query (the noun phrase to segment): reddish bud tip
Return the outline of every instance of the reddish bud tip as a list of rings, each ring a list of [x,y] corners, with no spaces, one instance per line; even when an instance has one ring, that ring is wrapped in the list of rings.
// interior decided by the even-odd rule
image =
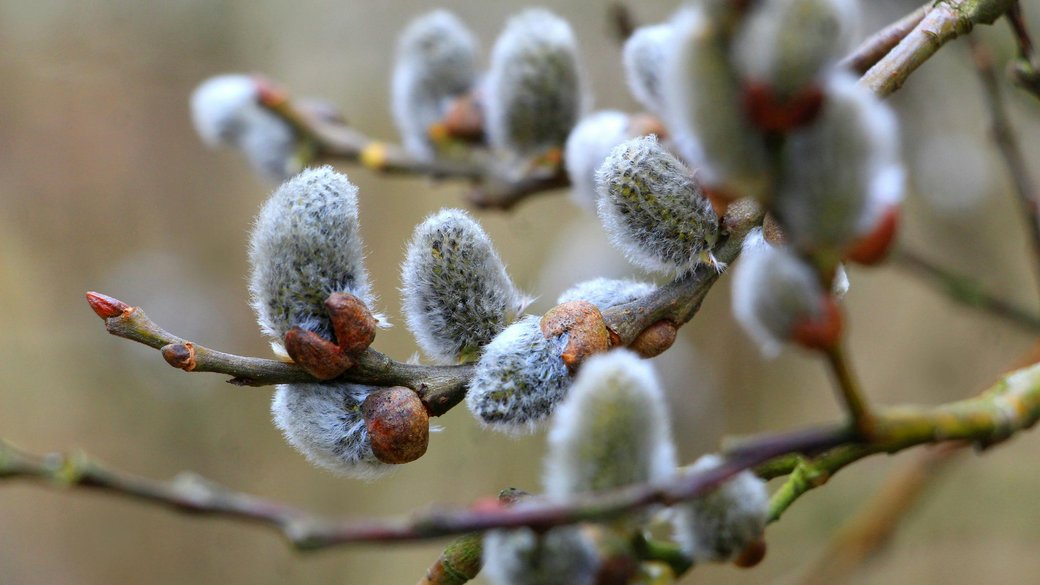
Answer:
[[[651,358],[659,355],[671,347],[677,337],[677,325],[669,320],[662,320],[651,325],[638,334],[628,347],[644,358]]]
[[[795,95],[785,99],[777,96],[768,85],[751,83],[744,86],[743,97],[745,111],[753,124],[761,130],[767,132],[788,132],[812,122],[818,116],[825,96],[819,87],[809,87]]]
[[[325,302],[326,311],[329,314],[337,344],[345,354],[356,354],[368,348],[375,339],[377,326],[377,322],[362,300],[353,295],[346,293],[337,292],[330,295]]]
[[[730,204],[734,201],[739,198],[739,195],[724,187],[704,185],[702,187],[705,195],[711,204],[717,216],[721,218],[725,216]]]
[[[846,255],[849,260],[863,265],[872,266],[877,264],[886,258],[897,233],[900,213],[900,206],[894,205],[887,209],[873,230],[855,242],[849,249]]]
[[[87,292],[85,295],[88,303],[94,312],[103,319],[106,319],[120,316],[132,310],[132,307],[121,301],[110,296],[95,292]]]
[[[183,344],[170,344],[162,347],[161,350],[162,355],[169,365],[187,371],[192,371],[196,368],[195,349],[192,343],[188,342]]]
[[[275,107],[283,104],[288,101],[288,94],[281,88],[265,77],[256,74],[253,78],[257,88],[257,98],[260,104],[269,107]]]
[[[458,97],[454,100],[439,123],[435,124],[431,130],[430,135],[435,141],[439,138],[453,138],[467,142],[480,143],[484,137],[484,121],[482,108],[477,98],[472,93]]]
[[[415,392],[405,387],[392,387],[376,390],[366,398],[361,407],[373,452],[380,461],[391,464],[401,464],[413,461],[421,457],[427,450],[429,438],[429,416],[421,400]]]
[[[832,297],[828,296],[824,300],[822,313],[816,318],[804,320],[796,324],[792,331],[791,339],[807,349],[824,351],[834,348],[840,340],[843,328],[843,317],[839,306]]]
[[[652,115],[644,113],[634,114],[630,117],[628,129],[629,136],[643,136],[656,135],[659,139],[663,141],[669,138],[668,130],[660,119]]]
[[[329,380],[337,377],[353,365],[353,360],[347,355],[335,344],[310,331],[298,327],[294,327],[285,334],[285,348],[291,359],[316,378],[320,380]]]
[[[540,323],[541,331],[546,338],[556,337],[565,333],[569,334],[567,345],[561,357],[571,373],[575,373],[580,365],[588,356],[606,351],[611,346],[611,337],[602,315],[598,308],[588,301],[577,300],[560,304],[549,310],[543,317]]]
[[[470,507],[470,510],[476,512],[494,512],[505,508],[507,504],[495,497],[486,496],[475,500]]]
[[[748,545],[734,560],[733,564],[738,567],[743,568],[750,568],[759,564],[765,557],[767,550],[767,546],[764,540],[760,539]]]

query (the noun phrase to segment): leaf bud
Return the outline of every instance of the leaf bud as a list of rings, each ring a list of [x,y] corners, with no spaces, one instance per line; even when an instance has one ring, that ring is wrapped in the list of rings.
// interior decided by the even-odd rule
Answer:
[[[615,148],[597,172],[597,182],[601,197],[598,204],[599,214],[614,246],[623,252],[630,261],[647,270],[673,275],[680,275],[691,271],[703,262],[722,270],[711,252],[719,237],[719,219],[690,169],[659,145],[656,138],[652,136],[630,140]]]
[[[335,472],[361,478],[373,478],[389,470],[389,466],[379,460],[373,451],[368,429],[362,413],[362,405],[373,388],[352,384],[292,384],[277,386],[272,403],[273,422],[283,433],[287,441],[305,456],[311,463]]]
[[[766,525],[768,510],[768,496],[764,482],[750,471],[744,470],[727,480],[707,495],[676,506],[674,519],[675,535],[683,550],[695,563],[710,562],[723,562],[732,560],[748,548],[761,540]],[[722,464],[722,458],[717,455],[704,455],[690,467],[690,473],[703,472]]]
[[[545,9],[531,8],[511,17],[495,43],[485,84],[486,130],[489,143],[494,149],[524,159],[536,159],[552,149],[562,147],[584,109],[583,80],[578,58],[577,42],[570,26],[566,21]]]
[[[477,75],[478,44],[476,38],[456,16],[445,10],[434,10],[413,20],[401,34],[398,40],[392,85],[392,105],[393,115],[406,149],[411,155],[424,160],[432,159],[436,152],[436,146],[430,138],[430,129],[447,115],[456,99],[470,91],[476,83]]]
[[[392,464],[408,463],[421,457],[427,450],[429,439],[429,415],[416,392],[406,387],[379,388],[370,393],[362,403],[361,408],[374,455],[382,462]]]
[[[260,100],[261,84],[257,78],[242,74],[226,74],[209,78],[197,87],[191,97],[192,118],[196,131],[205,144],[211,147],[228,146],[239,150],[255,170],[271,181],[282,181],[299,172],[305,162],[305,148],[293,127],[285,120],[261,105]]]
[[[566,393],[570,383],[570,375],[562,356],[567,340],[567,335],[548,338],[542,333],[539,317],[527,316],[500,332],[485,348],[476,366],[466,397],[467,406],[477,419],[493,430],[515,435],[533,432],[539,424],[549,416]]]
[[[409,244],[402,268],[403,291],[403,309],[408,327],[425,353],[438,362],[449,363],[475,360],[483,347],[519,316],[530,301],[512,282],[490,239],[478,223],[466,212],[459,210],[443,210],[431,216],[418,226]]]
[[[326,166],[305,171],[283,184],[262,207],[253,229],[250,248],[252,304],[262,330],[278,347],[293,326],[312,332],[325,339],[334,341],[335,327],[325,303],[331,293],[345,293],[355,296],[368,306],[372,305],[367,272],[363,264],[363,254],[358,222],[357,189],[346,177]]]

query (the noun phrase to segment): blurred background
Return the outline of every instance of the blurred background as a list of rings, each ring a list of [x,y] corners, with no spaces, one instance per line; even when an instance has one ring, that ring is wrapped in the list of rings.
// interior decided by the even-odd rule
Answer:
[[[232,152],[206,150],[192,132],[187,105],[190,91],[207,76],[225,72],[264,72],[297,94],[329,98],[362,130],[379,137],[395,136],[387,105],[395,35],[412,17],[434,6],[421,1],[277,2],[100,0],[89,2],[0,0],[0,306],[5,314],[0,342],[0,436],[33,453],[80,448],[114,467],[158,479],[189,469],[236,489],[345,517],[398,515],[439,505],[461,505],[509,486],[538,490],[544,435],[513,440],[482,432],[463,407],[444,416],[426,457],[375,483],[338,478],[310,466],[284,442],[269,420],[270,389],[233,388],[219,375],[189,375],[166,366],[156,351],[108,336],[83,299],[84,290],[99,290],[139,306],[172,332],[211,347],[248,355],[270,355],[247,305],[246,243],[251,220],[271,190]],[[227,520],[191,517],[109,496],[7,481],[0,485],[0,584],[414,583],[437,556],[444,543],[346,548],[300,555],[267,529]],[[930,60],[891,101],[903,122],[904,150],[913,183],[899,245],[978,278],[989,290],[1031,311],[1038,310],[1035,270],[1003,165],[989,141],[980,87],[963,41]],[[934,484],[882,554],[851,579],[852,583],[1026,583],[1040,580],[1039,438],[1033,432],[978,457],[968,453]],[[936,403],[973,395],[1017,362],[1034,339],[1016,327],[953,304],[904,268],[852,269],[848,305],[852,358],[872,400],[879,404]],[[767,362],[729,316],[728,279],[724,277],[672,349],[655,361],[668,390],[683,462],[716,448],[722,436],[792,428],[840,417],[824,365],[795,349]],[[610,248],[596,221],[559,194],[529,199],[512,212],[478,212],[518,283],[541,298],[531,310],[541,313],[571,283],[593,276],[640,276]],[[400,316],[398,265],[413,226],[441,206],[462,206],[463,185],[376,176],[366,170],[345,168],[360,188],[362,229],[380,307],[398,326],[380,334],[375,346],[401,360],[416,351]],[[774,583],[813,563],[833,534],[910,454],[862,461],[803,499],[767,535],[771,554],[752,572],[726,567],[696,569],[685,582]],[[635,108],[625,88],[606,3],[588,0],[550,3],[576,30],[596,94],[596,108]],[[487,50],[507,16],[523,7],[522,2],[443,1],[470,24]],[[1040,104],[1004,86],[1030,166],[1040,169]],[[916,1],[866,1],[865,33],[911,10]],[[1006,24],[979,32],[1002,64],[1014,54]],[[644,24],[666,18],[676,2],[629,2]],[[1040,32],[1040,8],[1026,2],[1034,32]]]

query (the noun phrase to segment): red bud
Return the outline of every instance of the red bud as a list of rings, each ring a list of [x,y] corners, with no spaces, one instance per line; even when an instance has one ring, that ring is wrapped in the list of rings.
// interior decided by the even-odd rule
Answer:
[[[750,568],[759,564],[765,557],[767,550],[767,546],[764,540],[760,539],[747,546],[733,561],[734,565],[741,568]]]
[[[368,348],[375,339],[377,324],[376,320],[363,302],[352,294],[337,292],[332,294],[325,300],[325,306],[331,320],[337,344],[345,354],[356,354]]]
[[[788,132],[812,122],[818,115],[824,100],[824,95],[820,87],[810,87],[789,98],[782,99],[773,92],[772,88],[762,84],[747,84],[743,90],[744,109],[754,125],[764,132]]]
[[[85,296],[89,305],[96,314],[103,319],[121,316],[134,308],[121,301],[110,296],[95,292],[87,292]]]
[[[843,316],[838,304],[828,294],[823,303],[823,310],[817,318],[803,320],[794,326],[791,337],[793,341],[808,349],[824,351],[835,347],[841,338],[843,327]]]
[[[848,250],[846,256],[850,261],[869,266],[876,265],[886,258],[896,235],[899,221],[900,209],[899,205],[893,205],[886,210],[873,230],[855,242]]]

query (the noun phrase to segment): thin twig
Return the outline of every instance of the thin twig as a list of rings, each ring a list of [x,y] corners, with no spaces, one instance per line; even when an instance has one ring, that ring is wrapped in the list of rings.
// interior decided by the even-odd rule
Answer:
[[[1038,210],[1038,191],[1022,152],[1001,92],[1000,82],[995,70],[992,55],[986,47],[973,38],[969,38],[973,59],[982,85],[985,103],[990,115],[992,137],[1006,165],[1013,183],[1017,201],[1028,228],[1032,246],[1035,275],[1040,279],[1040,210]]]
[[[899,89],[910,75],[949,41],[969,32],[978,24],[990,24],[1009,9],[1013,0],[938,0],[921,21],[893,48],[861,78],[860,83],[871,89],[879,96],[884,97]]]
[[[953,301],[999,318],[1030,333],[1040,333],[1040,317],[1030,312],[1015,306],[985,290],[981,283],[966,275],[954,273],[934,263],[913,251],[898,248],[890,256],[895,265],[905,269],[915,276],[921,277],[938,288]]]
[[[897,21],[890,24],[865,40],[851,53],[839,62],[839,66],[850,70],[861,76],[865,73],[892,50],[896,46],[921,22],[932,7],[933,2],[928,2]]]
[[[258,522],[281,531],[296,548],[309,550],[362,542],[411,542],[498,528],[529,527],[538,531],[578,522],[606,520],[654,504],[671,505],[703,496],[740,471],[777,461],[772,470],[791,472],[791,476],[771,498],[771,520],[775,520],[799,497],[848,464],[875,453],[895,452],[921,444],[968,441],[984,449],[1033,426],[1040,417],[1040,364],[1012,372],[978,397],[931,408],[900,408],[876,412],[872,443],[858,443],[857,435],[844,426],[816,428],[746,439],[725,452],[724,464],[701,472],[685,471],[662,483],[637,485],[598,494],[583,495],[566,502],[539,502],[515,508],[480,505],[469,509],[430,512],[399,520],[336,520],[320,518],[294,508],[236,493],[197,478],[164,483],[110,470],[81,456],[36,458],[0,443],[0,479],[30,479],[57,485],[96,488],[184,511],[233,517]]]
[[[1030,93],[1035,97],[1040,98],[1040,59],[1037,54],[1022,11],[1020,3],[1016,0],[1008,11],[1006,16],[1014,34],[1019,50],[1017,59],[1011,65],[1009,72],[1011,78],[1016,84]]]
[[[853,426],[863,438],[870,438],[873,431],[872,415],[868,406],[860,384],[852,370],[843,343],[839,342],[824,352],[840,396]]]
[[[888,476],[880,489],[834,536],[800,581],[800,585],[823,585],[843,582],[849,575],[884,548],[909,512],[957,454],[963,453],[963,443],[947,443],[923,451],[910,462]]]

